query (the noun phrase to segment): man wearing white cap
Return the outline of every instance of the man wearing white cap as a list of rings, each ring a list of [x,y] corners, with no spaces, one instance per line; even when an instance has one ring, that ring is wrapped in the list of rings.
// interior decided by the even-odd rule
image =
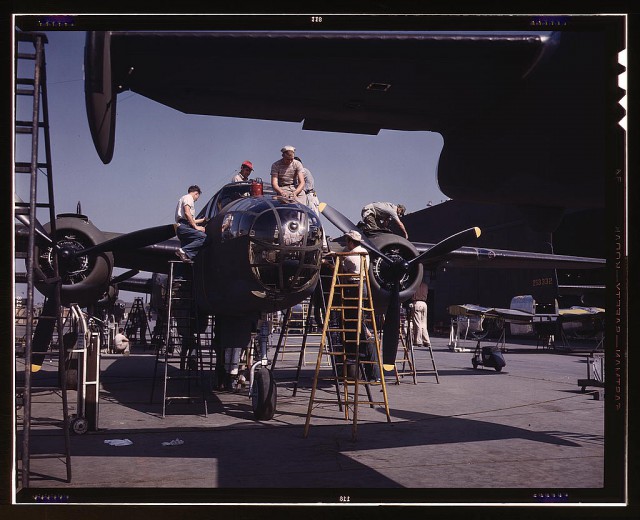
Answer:
[[[249,161],[244,161],[241,166],[240,172],[232,177],[231,182],[242,182],[247,181],[250,175],[253,170],[253,164]]]
[[[344,273],[353,273],[354,277],[359,277],[361,264],[361,255],[358,253],[365,253],[364,260],[366,270],[369,266],[369,260],[368,251],[361,245],[362,237],[358,231],[352,230],[345,234],[345,242],[346,244],[345,251],[355,253],[344,257],[342,263]]]
[[[287,145],[281,148],[282,158],[271,165],[271,183],[274,190],[278,195],[294,200],[302,204],[306,204],[304,169],[300,161],[295,160],[295,147]]]
[[[354,254],[343,257],[342,264],[343,273],[353,273],[353,283],[359,278],[361,270],[362,255],[358,253],[365,253],[364,258],[364,269],[369,270],[369,256],[367,250],[361,245],[362,237],[358,231],[351,230],[345,234],[346,251]],[[366,325],[367,316],[363,316],[361,335],[361,343],[364,343],[361,353],[365,354],[364,361],[377,361],[377,356],[375,343],[372,339],[372,334]],[[364,363],[366,377],[370,380],[380,380],[380,374],[377,365],[369,363]],[[352,323],[357,320],[357,310],[349,309],[344,309],[344,315],[345,319]],[[347,351],[351,350],[349,347],[356,342],[356,338],[352,332],[345,332],[345,339],[348,345],[346,347]],[[357,297],[358,287],[345,288],[345,295],[350,298]],[[363,287],[363,297],[368,297],[366,283]]]

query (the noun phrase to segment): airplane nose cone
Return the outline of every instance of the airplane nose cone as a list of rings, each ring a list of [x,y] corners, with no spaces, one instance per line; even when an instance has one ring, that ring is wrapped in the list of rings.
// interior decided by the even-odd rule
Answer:
[[[256,277],[264,287],[272,291],[285,293],[300,290],[313,281],[319,269],[322,232],[318,217],[305,208],[294,205],[287,204],[265,212],[256,219],[252,229],[251,262]]]

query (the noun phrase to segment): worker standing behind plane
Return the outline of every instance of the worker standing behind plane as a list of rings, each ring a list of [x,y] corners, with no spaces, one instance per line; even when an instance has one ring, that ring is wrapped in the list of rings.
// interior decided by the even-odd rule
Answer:
[[[306,205],[310,208],[319,216],[319,201],[315,191],[314,183],[314,179],[309,169],[305,167],[300,158],[296,156],[293,160],[299,161],[303,168],[304,181],[305,183],[303,192],[306,196]]]
[[[314,178],[309,169],[305,167],[300,158],[296,156],[294,159],[300,162],[303,166],[305,185],[304,192],[306,196],[306,205],[313,210],[316,215],[320,217],[319,207],[320,203],[315,190]],[[323,249],[325,252],[329,250],[328,242],[323,228]]]
[[[175,213],[175,220],[178,225],[176,232],[182,246],[176,251],[176,255],[185,263],[192,263],[193,259],[204,244],[206,239],[205,228],[200,225],[207,219],[204,218],[195,220],[195,203],[198,199],[201,193],[199,186],[193,185],[188,188],[188,193],[180,198],[177,205]]]
[[[408,234],[405,227],[399,218],[404,216],[406,208],[400,204],[396,205],[388,202],[373,202],[363,207],[361,211],[361,217],[364,224],[363,231],[369,231],[390,230],[390,225],[392,220],[396,222],[408,240]]]
[[[427,328],[427,305],[428,287],[427,283],[423,280],[416,291],[412,299],[414,306],[412,318],[412,324],[413,328],[412,341],[415,346],[421,346],[430,347],[430,339]]]
[[[274,190],[278,195],[291,199],[306,205],[306,200],[304,174],[304,169],[301,163],[294,158],[295,154],[295,147],[287,145],[281,149],[282,154],[282,158],[271,165],[271,183]]]
[[[231,182],[240,182],[247,181],[250,175],[253,170],[253,164],[249,161],[244,161],[241,166],[240,171],[232,177]]]

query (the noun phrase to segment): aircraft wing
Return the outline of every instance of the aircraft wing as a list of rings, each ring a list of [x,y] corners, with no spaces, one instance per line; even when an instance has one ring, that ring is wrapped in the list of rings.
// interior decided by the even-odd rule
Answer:
[[[433,264],[426,263],[425,268],[434,268],[439,266],[452,267],[469,267],[529,269],[592,269],[606,267],[605,259],[595,258],[530,252],[507,250],[467,247],[462,247],[451,252],[439,259]],[[433,244],[413,242],[419,253],[428,250]]]
[[[167,261],[177,259],[175,252],[180,246],[180,241],[176,238],[172,238],[155,244],[133,249],[119,250],[114,252],[114,263],[115,267],[138,270],[142,271],[168,274],[169,265]],[[105,236],[108,240],[120,236],[120,233],[110,232],[104,232]]]
[[[137,248],[120,249],[113,253],[114,259],[114,267],[130,269],[149,272],[168,273],[168,260],[176,259],[175,252],[180,246],[178,238],[173,238],[155,244]],[[28,229],[24,224],[16,223],[15,228],[16,251],[27,251]],[[124,233],[110,232],[104,232],[105,241],[120,237]]]
[[[572,321],[589,320],[597,316],[604,316],[606,311],[602,308],[596,307],[586,307],[574,306],[567,309],[559,309],[559,317],[564,321]]]
[[[500,317],[504,319],[508,322],[531,322],[536,315],[523,311],[515,309],[495,308],[484,307],[472,304],[465,304],[463,305],[452,305],[448,307],[449,314],[453,316],[471,316],[494,317]]]

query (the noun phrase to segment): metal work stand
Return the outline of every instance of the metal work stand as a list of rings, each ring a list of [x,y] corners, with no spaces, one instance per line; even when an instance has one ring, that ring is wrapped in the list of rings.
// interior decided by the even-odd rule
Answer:
[[[395,374],[396,376],[396,384],[399,384],[399,376],[411,375],[414,384],[417,384],[417,373],[434,373],[436,381],[439,385],[439,377],[431,345],[426,346],[429,352],[432,369],[426,369],[418,370],[415,361],[412,328],[412,320],[415,310],[412,304],[410,305],[407,314],[405,328],[401,328],[400,338],[401,342],[403,355],[402,359],[396,360]],[[398,370],[397,366],[400,362],[402,366],[401,370]]]
[[[150,401],[152,404],[159,363],[164,363],[163,378],[163,394],[162,417],[166,417],[166,407],[168,403],[178,400],[186,400],[190,402],[197,399],[192,394],[192,382],[200,385],[205,417],[208,416],[206,393],[207,386],[204,381],[204,376],[202,351],[200,343],[201,337],[198,320],[193,297],[193,269],[178,261],[170,261],[170,270],[166,295],[166,320],[163,340],[157,348]],[[187,383],[187,394],[169,394],[168,389],[170,381],[182,381]],[[178,268],[185,268],[185,276],[181,279],[176,276]],[[177,372],[169,371],[170,364]]]

